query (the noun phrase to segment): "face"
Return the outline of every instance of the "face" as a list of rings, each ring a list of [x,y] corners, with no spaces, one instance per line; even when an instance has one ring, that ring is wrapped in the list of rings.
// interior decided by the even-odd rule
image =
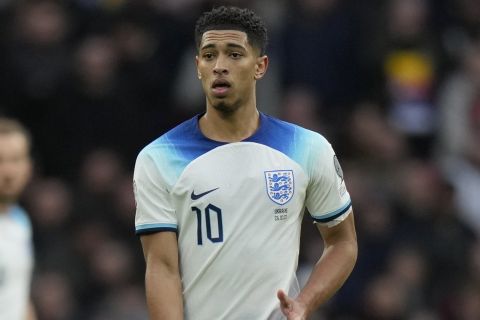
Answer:
[[[198,76],[201,81],[207,100],[207,108],[210,106],[220,111],[227,113],[233,112],[242,106],[250,102],[254,102],[255,88],[256,81],[263,77],[266,71],[269,59],[265,56],[259,57],[259,50],[253,47],[248,43],[247,34],[243,32],[234,30],[212,30],[204,33],[200,44],[199,54],[196,58]]]
[[[0,134],[0,203],[11,203],[17,200],[18,197],[26,185],[30,177],[31,169],[31,162],[29,154],[29,149],[27,140],[21,133],[10,133],[6,134]]]

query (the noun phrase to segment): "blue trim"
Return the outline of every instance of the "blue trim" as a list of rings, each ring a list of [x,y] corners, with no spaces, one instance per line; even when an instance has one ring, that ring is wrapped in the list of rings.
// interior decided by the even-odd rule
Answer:
[[[312,215],[312,217],[315,221],[323,223],[331,221],[337,218],[346,212],[351,208],[351,200],[349,200],[347,204],[341,208],[332,212],[329,213],[321,216],[322,217],[316,217]]]
[[[153,233],[165,231],[177,232],[179,227],[175,224],[161,223],[153,223],[151,224],[145,224],[137,226],[136,227],[135,234],[138,235],[150,234]]]
[[[17,223],[23,227],[30,229],[31,223],[30,225],[30,220],[26,212],[20,207],[16,205],[10,209],[8,213],[12,220],[13,220]]]

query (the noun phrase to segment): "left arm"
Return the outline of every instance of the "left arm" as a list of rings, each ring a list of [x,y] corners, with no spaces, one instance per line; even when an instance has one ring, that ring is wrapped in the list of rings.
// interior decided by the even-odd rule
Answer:
[[[354,223],[353,211],[347,218],[339,224],[331,228],[317,224],[325,245],[323,253],[321,257],[315,266],[305,286],[296,298],[288,297],[283,290],[279,290],[277,294],[282,312],[286,316],[288,320],[305,320],[316,309],[322,305],[341,287],[348,277],[353,269],[357,258],[357,241]]]

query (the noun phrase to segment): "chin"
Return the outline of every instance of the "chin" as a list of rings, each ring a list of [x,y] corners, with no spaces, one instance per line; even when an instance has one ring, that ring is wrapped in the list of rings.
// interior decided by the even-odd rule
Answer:
[[[215,110],[226,113],[231,112],[232,110],[231,106],[223,102],[220,102],[213,105],[212,105]]]
[[[225,114],[231,114],[235,112],[238,108],[239,107],[239,103],[228,103],[224,101],[220,101],[211,105],[216,110]]]

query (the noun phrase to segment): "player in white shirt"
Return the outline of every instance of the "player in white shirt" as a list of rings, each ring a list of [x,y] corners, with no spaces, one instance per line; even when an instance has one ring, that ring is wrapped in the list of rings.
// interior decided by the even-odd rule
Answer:
[[[305,319],[335,293],[349,275],[356,261],[357,247],[350,197],[346,189],[341,168],[330,144],[319,134],[262,114],[256,109],[255,84],[267,71],[268,58],[265,54],[266,30],[261,20],[250,10],[228,7],[219,7],[202,15],[197,22],[196,35],[198,50],[197,69],[206,97],[206,112],[179,125],[150,144],[140,152],[135,166],[134,185],[137,204],[136,233],[140,235],[147,264],[146,277],[147,302],[151,319],[188,319],[192,320],[215,319],[237,320],[268,319]],[[300,290],[295,275],[298,259],[301,222],[306,207],[316,222],[325,243],[325,250],[304,288]]]
[[[30,283],[33,266],[33,253],[31,239],[31,230],[30,221],[25,211],[15,203],[29,180],[31,172],[30,145],[29,135],[25,128],[15,120],[0,117],[0,320],[31,320],[36,319],[30,299]]]

